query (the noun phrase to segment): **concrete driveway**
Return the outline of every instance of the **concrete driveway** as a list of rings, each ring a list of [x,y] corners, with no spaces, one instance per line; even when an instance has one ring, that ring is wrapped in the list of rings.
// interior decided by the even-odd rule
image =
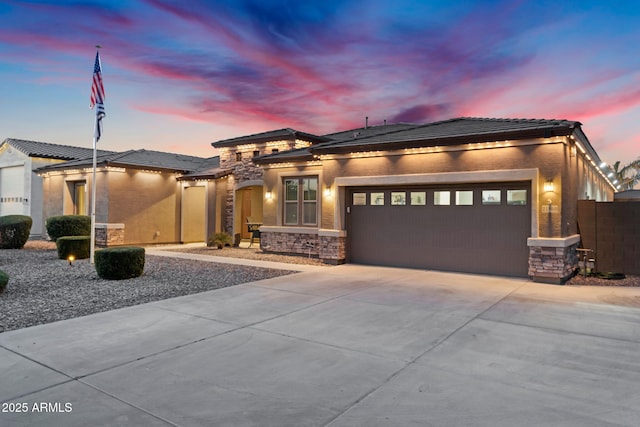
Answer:
[[[413,270],[346,265],[287,276],[0,334],[0,425],[23,426],[334,426],[599,426],[638,425],[640,394],[640,290],[635,288],[569,288],[501,278]]]

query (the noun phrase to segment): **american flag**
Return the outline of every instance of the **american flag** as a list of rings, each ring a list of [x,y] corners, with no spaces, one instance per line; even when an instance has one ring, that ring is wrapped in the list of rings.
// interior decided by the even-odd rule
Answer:
[[[104,105],[105,94],[103,85],[99,52],[97,52],[95,62],[93,76],[93,81],[91,89],[90,106],[91,110],[96,106],[96,119],[94,136],[96,141],[99,141],[102,131],[102,118],[106,116]]]

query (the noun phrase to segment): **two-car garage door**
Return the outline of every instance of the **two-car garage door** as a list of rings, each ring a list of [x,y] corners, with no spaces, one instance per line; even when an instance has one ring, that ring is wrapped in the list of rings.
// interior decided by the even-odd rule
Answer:
[[[528,256],[527,238],[531,236],[531,200],[529,182],[471,184],[389,187],[375,187],[349,188],[347,192],[348,261],[357,263],[420,268],[513,276],[527,276]]]

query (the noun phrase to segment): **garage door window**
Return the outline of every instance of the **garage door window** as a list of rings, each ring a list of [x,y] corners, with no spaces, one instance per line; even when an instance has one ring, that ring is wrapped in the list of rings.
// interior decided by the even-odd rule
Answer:
[[[450,191],[434,191],[434,205],[444,206],[446,205],[450,205]]]
[[[381,206],[385,204],[385,200],[384,193],[382,192],[372,192],[370,195],[371,200],[370,204],[374,206]]]
[[[406,192],[392,192],[391,195],[391,204],[394,205],[406,205]]]
[[[507,205],[527,205],[527,190],[507,190]]]
[[[500,205],[501,203],[501,191],[499,190],[483,190],[482,193],[482,204],[485,205]]]
[[[411,205],[426,205],[426,192],[422,191],[423,192],[411,192]]]
[[[366,198],[367,194],[365,193],[354,193],[353,196],[353,204],[354,206],[359,205],[366,205]]]
[[[466,206],[473,205],[473,191],[456,191],[456,205],[464,205]]]
[[[318,181],[317,177],[304,177],[302,178],[289,178],[284,180],[284,221],[285,225],[317,225],[317,195]]]

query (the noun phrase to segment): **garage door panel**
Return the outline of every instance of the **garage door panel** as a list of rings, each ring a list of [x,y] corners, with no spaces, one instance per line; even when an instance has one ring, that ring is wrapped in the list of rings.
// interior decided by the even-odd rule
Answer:
[[[0,216],[25,213],[24,200],[24,181],[25,171],[24,166],[0,167]]]
[[[526,242],[530,234],[530,201],[523,205],[507,205],[504,198],[501,205],[483,205],[481,201],[481,189],[473,187],[451,187],[451,206],[434,206],[432,193],[439,188],[421,188],[427,195],[427,205],[390,205],[391,192],[404,191],[408,193],[417,189],[353,189],[350,193],[350,203],[354,192],[368,192],[367,206],[351,206],[351,212],[348,216],[348,249],[350,262],[384,265],[516,276],[526,276],[528,267],[528,250]],[[455,189],[474,190],[473,206],[455,206]],[[373,206],[369,204],[371,192],[385,192],[385,205]],[[505,195],[507,188],[528,189],[528,184],[505,183],[500,188]],[[493,183],[490,188],[497,189]]]

